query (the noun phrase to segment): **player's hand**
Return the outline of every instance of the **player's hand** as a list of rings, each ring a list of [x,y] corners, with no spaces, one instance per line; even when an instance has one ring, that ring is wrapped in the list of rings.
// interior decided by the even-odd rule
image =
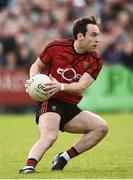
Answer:
[[[25,90],[27,94],[28,92],[28,85],[29,87],[31,83],[31,79],[27,79],[29,80],[26,80],[25,85]]]
[[[58,92],[61,91],[61,83],[59,82],[54,78],[50,75],[49,76],[52,81],[53,82],[47,83],[45,84],[45,88],[48,94],[49,92],[52,96],[53,95]]]

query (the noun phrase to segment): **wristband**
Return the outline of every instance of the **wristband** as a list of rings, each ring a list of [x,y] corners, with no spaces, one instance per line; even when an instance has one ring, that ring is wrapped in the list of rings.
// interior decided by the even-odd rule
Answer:
[[[63,91],[64,89],[64,84],[62,82],[60,85],[60,90]]]

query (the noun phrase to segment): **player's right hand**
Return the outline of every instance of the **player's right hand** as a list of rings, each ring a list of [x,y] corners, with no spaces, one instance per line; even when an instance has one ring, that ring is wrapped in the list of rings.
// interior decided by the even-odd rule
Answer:
[[[27,81],[26,79],[25,86],[25,90],[27,94],[28,92],[28,86],[30,85],[31,81],[29,78]]]

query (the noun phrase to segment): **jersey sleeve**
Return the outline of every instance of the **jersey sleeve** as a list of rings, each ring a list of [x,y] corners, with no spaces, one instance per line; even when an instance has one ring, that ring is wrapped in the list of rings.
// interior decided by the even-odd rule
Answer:
[[[86,72],[94,79],[96,80],[98,76],[98,75],[100,72],[102,68],[103,64],[103,60],[100,58],[101,59],[97,59],[91,63],[89,68],[88,68]]]
[[[41,53],[39,56],[40,60],[45,64],[47,65],[48,64],[51,62],[53,53],[52,51],[52,47],[51,44],[48,44],[45,48]]]

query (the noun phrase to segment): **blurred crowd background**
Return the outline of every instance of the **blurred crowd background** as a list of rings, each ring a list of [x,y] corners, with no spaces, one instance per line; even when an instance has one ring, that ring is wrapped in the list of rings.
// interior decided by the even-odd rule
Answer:
[[[73,21],[77,18],[84,16],[91,15],[95,15],[101,18],[102,22],[102,29],[100,49],[106,65],[115,64],[121,64],[133,70],[133,30],[132,26],[133,22],[133,0],[0,0],[0,69],[12,70],[18,68],[29,68],[32,63],[38,56],[48,42],[54,39],[72,37],[72,29]]]

